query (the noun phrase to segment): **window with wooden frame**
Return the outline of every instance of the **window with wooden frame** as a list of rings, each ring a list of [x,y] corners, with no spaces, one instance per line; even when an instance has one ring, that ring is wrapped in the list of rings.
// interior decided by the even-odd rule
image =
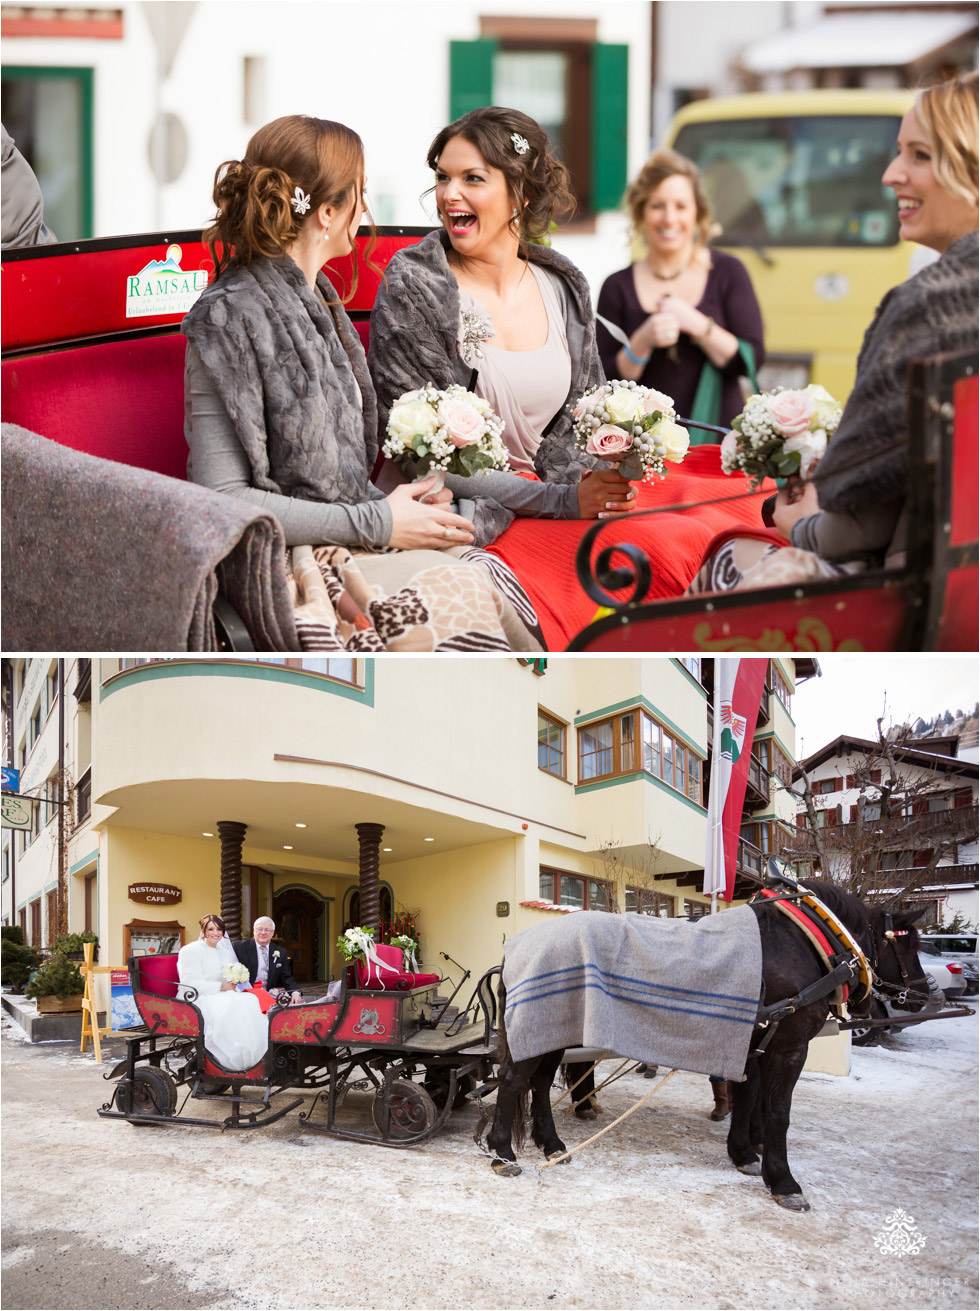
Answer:
[[[771,662],[773,689],[776,695],[788,713],[792,714],[792,698],[794,689],[788,681],[777,663]]]
[[[478,107],[506,104],[535,118],[548,135],[553,148],[569,169],[580,218],[619,207],[627,183],[628,47],[597,42],[597,21],[593,19],[481,15],[479,40],[450,42],[450,122]]]
[[[684,908],[684,915],[688,918],[694,920],[699,919],[709,913],[711,906],[707,903],[685,899],[683,904]]]
[[[40,896],[29,903],[30,921],[30,945],[38,947],[42,946],[42,906]]]
[[[634,709],[578,728],[579,782],[632,774],[640,770],[662,781],[702,805],[702,758],[643,710]]]
[[[344,682],[353,686],[361,686],[357,676],[357,660],[349,657],[293,657],[259,656],[258,660],[263,663],[268,663],[324,675],[336,681]]]
[[[538,709],[538,768],[561,779],[566,779],[566,725]]]
[[[815,781],[812,785],[812,790],[815,795],[830,795],[837,791],[843,791],[843,779],[839,777],[835,778],[825,779]]]
[[[605,881],[573,874],[553,868],[541,867],[539,873],[539,898],[555,905],[599,911],[611,911],[614,903],[611,886]]]
[[[784,847],[789,845],[792,835],[778,822],[770,820],[743,823],[740,828],[740,835],[756,847],[766,855],[779,855]]]
[[[662,918],[671,918],[675,916],[675,898],[666,894],[627,885],[625,889],[625,909],[627,913],[635,913]]]
[[[790,785],[795,767],[793,762],[774,738],[767,738],[754,743],[752,749],[769,773],[777,778],[786,786]]]
[[[47,944],[49,948],[53,947],[57,937],[57,894],[55,890],[51,890],[46,895],[46,916]]]

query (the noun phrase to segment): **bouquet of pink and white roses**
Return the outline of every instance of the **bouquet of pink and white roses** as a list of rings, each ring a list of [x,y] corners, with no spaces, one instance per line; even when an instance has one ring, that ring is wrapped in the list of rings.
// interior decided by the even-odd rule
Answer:
[[[777,387],[771,391],[750,396],[721,443],[721,467],[726,474],[742,472],[758,487],[766,477],[806,479],[824,453],[828,442],[838,427],[842,412],[840,404],[820,384],[811,384],[800,390]]]
[[[619,462],[619,471],[625,479],[634,480],[666,477],[666,462],[681,463],[689,449],[689,433],[678,422],[672,399],[664,394],[631,381],[614,380],[591,389],[572,406],[576,438],[589,454]]]
[[[458,384],[452,384],[443,391],[427,384],[398,398],[391,406],[383,452],[388,457],[411,465],[419,477],[447,472],[467,477],[494,469],[508,469],[508,453],[502,439],[503,423],[487,402]]]

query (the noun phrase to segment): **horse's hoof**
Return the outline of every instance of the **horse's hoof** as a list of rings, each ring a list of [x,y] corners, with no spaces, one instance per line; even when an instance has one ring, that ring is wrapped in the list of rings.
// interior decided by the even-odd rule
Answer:
[[[516,1162],[508,1161],[497,1158],[492,1163],[492,1168],[495,1173],[502,1177],[516,1177],[522,1173],[522,1169]]]
[[[800,1213],[811,1210],[809,1205],[802,1193],[788,1195],[773,1195],[776,1202],[785,1209]]]
[[[738,1171],[746,1175],[753,1176],[761,1176],[762,1170],[762,1166],[761,1161],[755,1161],[746,1164],[737,1166]]]
[[[570,1159],[566,1148],[559,1151],[554,1152],[546,1155],[547,1162],[567,1163]]]
[[[582,1106],[575,1109],[575,1114],[578,1119],[585,1121],[593,1121],[597,1119],[596,1111],[590,1106]]]

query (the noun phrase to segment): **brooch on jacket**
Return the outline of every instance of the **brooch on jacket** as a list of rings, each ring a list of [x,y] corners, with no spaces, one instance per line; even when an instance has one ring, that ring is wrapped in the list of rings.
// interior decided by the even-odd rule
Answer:
[[[457,340],[460,354],[466,363],[472,365],[473,358],[483,359],[482,343],[495,336],[492,326],[492,321],[486,313],[478,310],[470,309],[460,311],[460,323]]]

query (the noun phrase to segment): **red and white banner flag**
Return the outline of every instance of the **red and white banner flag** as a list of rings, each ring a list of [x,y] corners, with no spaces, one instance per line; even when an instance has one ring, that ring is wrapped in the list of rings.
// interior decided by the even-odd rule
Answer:
[[[727,901],[732,900],[735,877],[738,840],[743,810],[751,751],[769,660],[749,658],[716,658],[714,664],[714,719],[712,761],[709,788],[708,830],[703,891],[706,896],[719,895]]]

